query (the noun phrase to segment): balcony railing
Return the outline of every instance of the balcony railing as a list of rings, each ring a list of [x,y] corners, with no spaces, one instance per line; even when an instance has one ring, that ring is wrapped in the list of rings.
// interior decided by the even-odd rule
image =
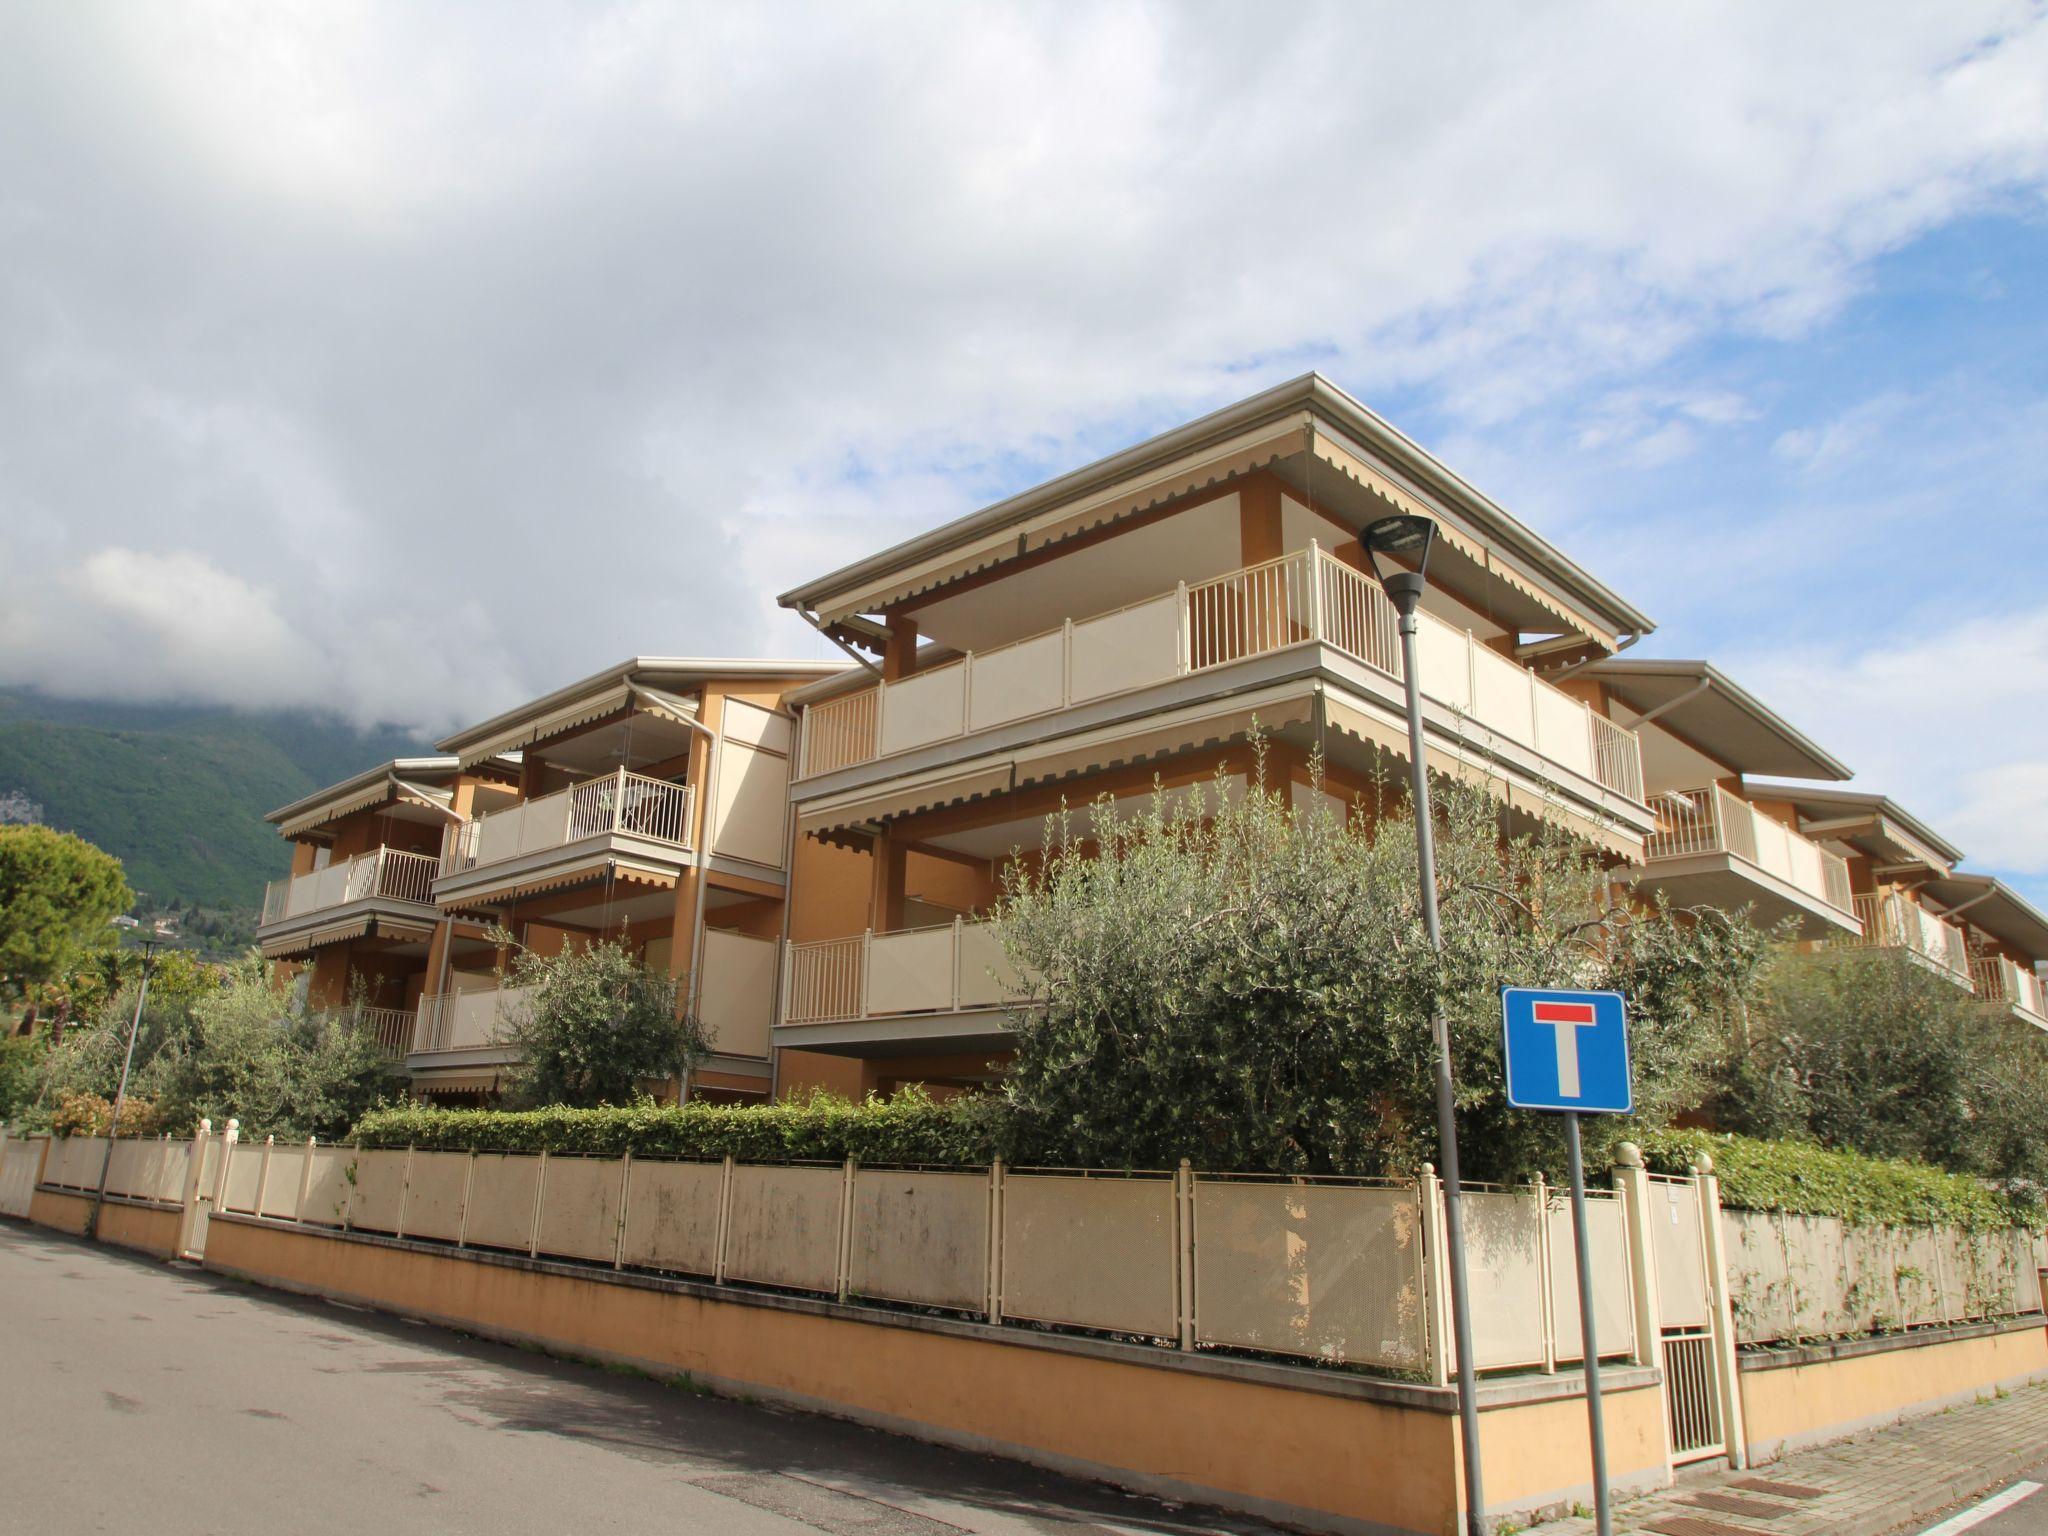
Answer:
[[[1761,812],[1741,798],[1715,785],[1706,788],[1659,793],[1651,799],[1659,827],[1646,843],[1646,862],[1717,852],[1731,854],[1849,916],[1855,913],[1847,861]]]
[[[1159,596],[806,708],[802,773],[815,775],[1236,663],[1253,656],[1313,641],[1328,645],[1398,681],[1401,667],[1394,609],[1377,582],[1312,544],[1309,549]],[[1466,718],[1637,802],[1643,799],[1640,748],[1636,736],[1458,627],[1426,613],[1420,615],[1418,654],[1422,693]]]
[[[1854,911],[1863,925],[1863,944],[1873,947],[1904,949],[1968,988],[1972,983],[1967,943],[1961,929],[1896,891],[1856,895]]]
[[[487,1048],[501,1043],[508,1024],[529,998],[532,988],[493,988],[470,991],[433,994],[421,998],[410,1048],[416,1054]]]
[[[1989,1001],[2003,1003],[2030,1021],[2048,1029],[2048,1002],[2041,980],[2033,970],[2018,965],[2002,956],[1979,954],[1972,962],[1971,973],[1977,995]]]
[[[373,897],[428,904],[437,863],[433,857],[384,847],[308,873],[268,883],[261,922],[270,924]]]
[[[684,848],[690,847],[693,789],[621,770],[478,818],[448,829],[438,870],[442,878],[525,854],[556,848],[601,835],[623,834]]]
[[[1018,982],[991,927],[957,918],[950,924],[885,933],[867,932],[857,936],[788,946],[784,1022],[793,1025],[996,1007],[1018,992]]]

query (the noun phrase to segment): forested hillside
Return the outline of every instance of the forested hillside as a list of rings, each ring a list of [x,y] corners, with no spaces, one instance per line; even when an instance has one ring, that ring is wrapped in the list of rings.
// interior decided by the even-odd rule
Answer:
[[[299,710],[244,713],[217,708],[60,700],[27,690],[0,690],[0,801],[13,792],[40,807],[43,822],[80,835],[124,860],[130,883],[154,905],[256,908],[266,880],[285,871],[288,848],[263,819],[265,811],[390,757],[427,749],[409,733],[390,728],[362,731],[334,716]]]

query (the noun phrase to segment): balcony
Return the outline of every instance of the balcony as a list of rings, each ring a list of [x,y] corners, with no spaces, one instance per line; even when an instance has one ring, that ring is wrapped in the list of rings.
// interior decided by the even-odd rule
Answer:
[[[692,844],[693,789],[620,770],[477,818],[447,830],[433,897],[444,906],[506,897],[528,882],[541,878],[560,885],[585,866],[599,874],[618,866],[641,869],[669,885]]]
[[[1663,890],[1680,903],[1756,907],[1767,922],[1796,917],[1804,927],[1860,931],[1846,861],[1717,785],[1703,788],[1657,793],[1651,800],[1658,827],[1646,843],[1643,879],[1638,884]]]
[[[397,938],[424,939],[437,916],[431,893],[437,865],[432,857],[383,846],[321,869],[268,883],[258,933],[259,945],[272,958],[307,952],[319,945],[365,934],[375,928]]]
[[[532,988],[488,988],[428,995],[421,999],[411,1040],[413,1057],[503,1049],[505,1029],[528,1000]]]
[[[1298,646],[1328,646],[1398,685],[1402,675],[1395,612],[1377,582],[1313,545],[1301,552],[1172,591],[1035,636],[806,707],[801,776],[809,778],[1234,665],[1253,657]],[[1644,796],[1638,738],[1463,630],[1425,612],[1417,635],[1421,692],[1455,717],[1462,738],[1477,726],[1640,805]]]
[[[1897,891],[1856,895],[1855,908],[1863,929],[1862,944],[1871,947],[1904,949],[1914,958],[1966,988],[1973,987],[1968,947],[1960,927],[1930,912]]]
[[[2019,966],[2002,956],[1978,955],[1971,965],[1971,976],[1978,996],[1990,1002],[2004,1005],[2016,1018],[2048,1031],[2048,1000],[2041,980],[2033,970]]]
[[[962,1035],[987,1043],[998,1041],[1007,1029],[1002,1017],[1007,1000],[1018,992],[1018,982],[992,927],[957,918],[945,925],[788,945],[784,1014],[776,1043],[783,1046],[836,1045],[916,1039],[953,1040]]]

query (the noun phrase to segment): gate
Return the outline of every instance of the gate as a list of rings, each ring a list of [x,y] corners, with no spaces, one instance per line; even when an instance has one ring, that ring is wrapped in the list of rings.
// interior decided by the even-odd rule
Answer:
[[[1646,1178],[1646,1220],[1656,1281],[1661,1362],[1664,1375],[1671,1458],[1674,1464],[1698,1461],[1726,1453],[1713,1334],[1715,1279],[1711,1274],[1699,1183],[1693,1179],[1651,1175]]]

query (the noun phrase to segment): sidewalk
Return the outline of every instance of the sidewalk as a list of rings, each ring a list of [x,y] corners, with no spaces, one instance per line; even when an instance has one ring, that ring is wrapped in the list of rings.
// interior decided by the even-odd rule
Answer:
[[[2048,1386],[2038,1385],[1786,1456],[1757,1468],[1688,1478],[1675,1487],[1616,1504],[1615,1532],[1684,1536],[1878,1536],[1933,1514],[1968,1496],[1998,1487],[2048,1456]],[[1532,1528],[1532,1536],[1575,1536],[1595,1530],[1590,1517],[1548,1522]]]

